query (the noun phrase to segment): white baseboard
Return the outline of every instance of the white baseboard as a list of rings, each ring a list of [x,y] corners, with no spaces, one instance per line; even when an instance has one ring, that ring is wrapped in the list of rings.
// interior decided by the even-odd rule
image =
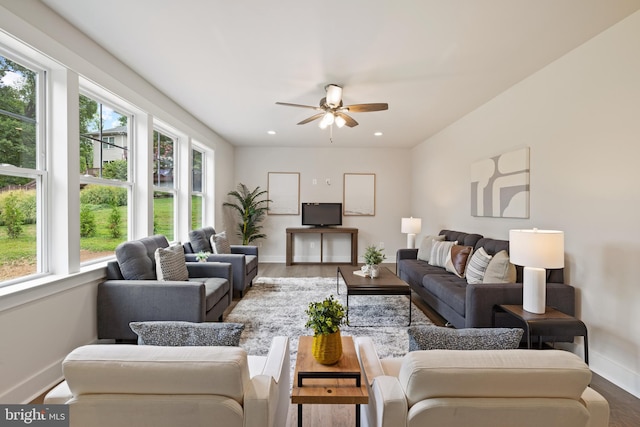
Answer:
[[[590,350],[589,355],[589,364],[592,371],[619,387],[638,398],[640,398],[640,374],[636,373],[597,353]]]
[[[33,373],[31,376],[7,391],[0,396],[0,402],[15,404],[27,404],[31,402],[43,393],[44,393],[60,382],[63,378],[61,370],[62,359],[60,359],[38,372]]]

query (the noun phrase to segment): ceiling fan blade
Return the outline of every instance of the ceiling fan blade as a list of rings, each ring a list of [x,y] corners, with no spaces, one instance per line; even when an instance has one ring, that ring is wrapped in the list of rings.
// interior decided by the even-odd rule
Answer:
[[[302,122],[297,123],[298,125],[302,125],[318,119],[324,116],[326,114],[323,112],[314,115],[308,118],[301,121]]]
[[[358,125],[358,122],[351,117],[344,113],[338,111],[334,114],[344,119],[345,121],[345,125],[349,127],[354,127]]]
[[[317,110],[321,110],[321,108],[313,106],[304,105],[298,104],[288,103],[280,102],[276,102],[277,105],[279,105],[295,107],[305,108]]]
[[[350,105],[343,107],[343,109],[352,112],[369,112],[387,110],[389,105],[386,103],[370,103],[368,104],[358,104]]]

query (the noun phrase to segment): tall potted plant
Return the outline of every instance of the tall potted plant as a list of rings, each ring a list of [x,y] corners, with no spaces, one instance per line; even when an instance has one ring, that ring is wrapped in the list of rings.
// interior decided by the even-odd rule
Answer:
[[[317,302],[311,302],[305,312],[308,316],[308,320],[305,327],[310,328],[314,331],[312,355],[319,363],[328,365],[336,363],[342,357],[342,346],[340,330],[340,326],[345,323],[346,312],[342,304],[331,295],[323,301]]]
[[[223,206],[229,207],[235,210],[240,216],[240,221],[237,234],[242,240],[242,245],[247,245],[257,239],[266,238],[266,235],[261,233],[262,226],[258,224],[263,221],[268,209],[267,203],[271,200],[260,198],[268,192],[260,189],[259,185],[251,192],[246,185],[240,183],[237,190],[231,191],[226,194],[235,199],[235,203],[225,202]]]

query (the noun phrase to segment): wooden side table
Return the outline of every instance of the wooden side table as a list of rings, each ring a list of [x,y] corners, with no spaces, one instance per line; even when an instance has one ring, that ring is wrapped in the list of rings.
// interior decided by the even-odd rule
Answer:
[[[556,337],[567,336],[584,336],[584,360],[588,365],[588,339],[586,326],[583,322],[576,318],[561,312],[551,307],[546,307],[545,313],[541,314],[530,313],[524,310],[522,305],[498,305],[494,306],[493,317],[493,325],[495,325],[495,315],[496,311],[500,311],[505,312],[522,322],[525,327],[525,333],[527,340],[527,347],[531,349],[531,339],[533,335],[538,337],[539,346],[541,346],[541,337],[546,336]]]
[[[356,353],[352,337],[348,336],[342,336],[343,356],[335,365],[322,365],[313,358],[312,351],[313,336],[301,336],[299,340],[291,399],[292,403],[298,405],[298,426],[302,427],[302,404],[356,404],[356,427],[360,427],[360,404],[368,404],[368,393],[365,385],[362,380],[363,375]]]

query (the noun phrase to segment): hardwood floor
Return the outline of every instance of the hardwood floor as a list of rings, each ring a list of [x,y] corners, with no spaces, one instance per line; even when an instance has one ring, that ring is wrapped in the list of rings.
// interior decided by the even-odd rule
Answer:
[[[621,389],[598,375],[594,374],[591,386],[606,398],[610,405],[610,418],[609,427],[635,427],[640,426],[640,399]],[[350,427],[355,425],[355,405],[305,405],[303,412],[303,426],[308,427]],[[335,277],[337,267],[333,265],[303,265],[285,266],[285,264],[260,264],[259,271],[259,276],[266,277]],[[428,307],[419,297],[413,296],[412,300],[435,324],[443,326],[445,321]],[[287,423],[287,427],[297,427],[297,405],[290,405]],[[42,403],[44,395],[30,403]],[[395,265],[389,264],[390,271],[395,271]],[[238,302],[237,298],[232,304],[230,310]]]
[[[610,406],[610,418],[609,427],[635,427],[640,426],[640,399],[621,389],[597,374],[593,374],[592,387],[606,398]],[[355,425],[355,410],[353,405],[305,405],[303,412],[303,426],[308,427],[338,427]],[[335,277],[337,265],[301,265],[287,266],[283,264],[260,264],[259,271],[259,276],[266,277]],[[414,295],[411,300],[437,325],[443,326],[446,322],[436,313],[420,298]],[[291,405],[289,410],[287,427],[297,427],[297,409],[295,405]],[[395,264],[389,264],[385,266],[395,273]]]

